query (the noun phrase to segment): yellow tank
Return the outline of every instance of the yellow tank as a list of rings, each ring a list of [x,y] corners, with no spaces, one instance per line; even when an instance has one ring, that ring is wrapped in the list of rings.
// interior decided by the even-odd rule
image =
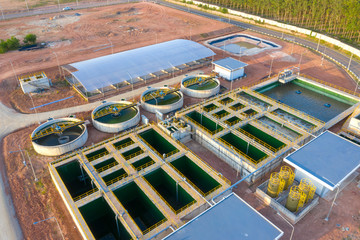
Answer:
[[[285,207],[289,210],[293,212],[299,211],[298,210],[299,208],[303,206],[306,199],[306,195],[303,193],[299,187],[300,186],[292,186],[290,189],[289,195],[287,199],[287,201]]]
[[[270,177],[267,190],[267,194],[273,198],[277,197],[279,193],[283,190],[285,182],[284,181],[280,176],[278,172],[273,172]]]
[[[290,185],[292,185],[292,184],[294,180],[294,174],[292,170],[289,166],[282,166],[279,173],[280,177],[285,181],[284,190],[287,190]]]
[[[306,196],[305,203],[307,203],[309,199],[312,199],[315,193],[316,188],[313,183],[308,179],[304,178],[302,179],[301,179],[299,187],[301,190]]]
[[[290,190],[289,195],[287,199],[285,207],[292,212],[296,212],[298,210],[299,200],[300,202],[301,191],[299,187],[297,186],[292,186]]]

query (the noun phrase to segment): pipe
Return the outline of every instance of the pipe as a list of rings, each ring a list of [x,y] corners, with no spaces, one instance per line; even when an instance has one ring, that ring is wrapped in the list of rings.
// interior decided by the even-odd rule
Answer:
[[[271,163],[275,160],[277,159],[275,158],[273,159],[261,167],[249,174],[232,185],[223,191],[212,198],[211,200],[215,205],[216,203],[214,199],[225,193],[227,191],[231,189],[246,179],[250,177]]]
[[[175,231],[175,230],[170,224],[169,226],[162,230],[156,234],[154,235],[150,238],[148,240],[152,239],[156,237],[163,232],[170,228],[174,233]]]

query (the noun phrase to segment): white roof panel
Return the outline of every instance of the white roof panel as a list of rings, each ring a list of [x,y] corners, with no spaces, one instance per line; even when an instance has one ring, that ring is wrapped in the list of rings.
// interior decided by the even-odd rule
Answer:
[[[331,132],[326,131],[296,151],[287,156],[284,160],[286,162],[292,166],[310,175],[316,179],[329,189],[333,191],[336,187],[360,166],[360,147],[353,143]]]
[[[165,238],[167,240],[196,240],[200,239],[213,240],[225,239],[224,240],[232,239],[247,240],[271,240],[278,239],[283,235],[283,231],[281,230],[262,215],[234,193],[231,193],[230,195],[195,218],[190,221]]]
[[[213,62],[213,64],[220,66],[231,71],[239,69],[244,67],[248,65],[248,64],[242,62],[237,60],[230,57],[222,59]]]
[[[76,69],[72,74],[84,87],[88,91],[93,91],[114,84],[120,83],[124,81],[131,81],[131,79],[139,77],[162,70],[167,69],[204,58],[215,55],[214,52],[200,44],[189,40],[179,39],[170,41],[131,50],[88,60],[70,64],[69,65]]]

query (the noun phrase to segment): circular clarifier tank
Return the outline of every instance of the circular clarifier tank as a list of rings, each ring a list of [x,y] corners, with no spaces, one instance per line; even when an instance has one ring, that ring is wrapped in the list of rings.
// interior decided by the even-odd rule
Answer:
[[[188,76],[183,79],[181,83],[181,90],[185,95],[196,98],[206,98],[210,97],[219,93],[220,87],[220,81],[216,78],[214,76],[208,75],[197,75],[195,76]]]
[[[33,131],[31,135],[32,144],[36,152],[42,155],[51,156],[57,156],[74,150],[83,146],[87,140],[88,136],[87,128],[82,120],[75,118],[68,117],[70,118],[50,119],[46,122],[42,124]]]
[[[166,87],[161,87],[159,88],[150,88],[143,92],[141,96],[141,104],[144,109],[150,112],[154,113],[158,111],[165,114],[180,108],[183,106],[183,95],[178,89]]]
[[[93,110],[92,115],[92,122],[96,129],[103,132],[112,133],[116,133],[137,125],[140,120],[140,113],[139,109],[136,104],[128,101],[120,101],[116,102],[103,102],[103,104]]]

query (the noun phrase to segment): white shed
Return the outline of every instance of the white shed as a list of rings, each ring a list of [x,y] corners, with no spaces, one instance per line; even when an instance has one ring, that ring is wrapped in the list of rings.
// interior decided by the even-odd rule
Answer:
[[[219,60],[213,62],[214,68],[214,72],[218,73],[219,75],[227,80],[232,81],[236,79],[244,77],[245,73],[244,70],[247,65],[247,64],[237,60],[230,57]]]

